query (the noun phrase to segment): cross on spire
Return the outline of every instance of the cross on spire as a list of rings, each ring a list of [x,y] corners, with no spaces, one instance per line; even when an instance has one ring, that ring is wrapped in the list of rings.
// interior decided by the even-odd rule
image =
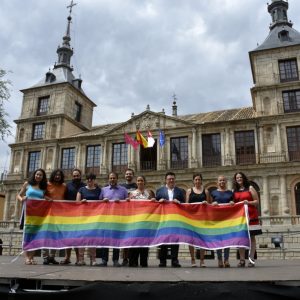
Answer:
[[[71,0],[70,6],[69,4],[67,7],[68,9],[69,7],[69,12],[71,16],[73,6],[77,5],[77,3],[73,3],[73,0]]]

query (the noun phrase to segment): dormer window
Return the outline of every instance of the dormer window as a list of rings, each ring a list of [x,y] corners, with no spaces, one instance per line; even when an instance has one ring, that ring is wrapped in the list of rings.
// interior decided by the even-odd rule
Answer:
[[[288,41],[289,41],[289,32],[287,30],[283,30],[279,32],[278,35],[278,36],[281,41],[281,42]]]
[[[50,71],[46,73],[46,77],[45,82],[47,83],[51,83],[55,81],[56,80],[56,76],[52,73]]]

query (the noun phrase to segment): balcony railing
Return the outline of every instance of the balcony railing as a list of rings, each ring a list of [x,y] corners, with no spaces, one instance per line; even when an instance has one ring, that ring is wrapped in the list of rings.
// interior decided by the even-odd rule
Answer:
[[[221,155],[215,155],[211,156],[203,156],[203,158],[202,163],[204,167],[210,167],[221,166],[221,163],[222,159]]]
[[[259,159],[258,163],[276,163],[285,162],[286,160],[286,155],[284,153],[280,154],[276,153],[264,153],[259,155]]]
[[[180,160],[176,161],[171,161],[170,167],[172,168],[170,169],[187,169],[188,167],[188,160]]]
[[[289,151],[289,160],[292,161],[300,161],[300,151]]]
[[[140,170],[143,171],[152,171],[157,169],[157,165],[156,161],[141,161],[140,164]]]
[[[240,154],[236,155],[236,165],[247,165],[256,164],[256,154],[254,153],[250,153],[252,154]]]
[[[101,174],[100,173],[100,166],[97,166],[93,167],[87,167],[86,166],[85,171],[86,176],[88,174],[92,174],[90,173],[97,175]]]
[[[128,167],[128,165],[126,164],[122,164],[124,165],[113,165],[112,167],[112,171],[118,173],[125,173],[125,172]]]

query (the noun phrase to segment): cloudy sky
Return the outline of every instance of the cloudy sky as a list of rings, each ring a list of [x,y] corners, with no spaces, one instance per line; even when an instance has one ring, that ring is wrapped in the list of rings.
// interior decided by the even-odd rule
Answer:
[[[249,89],[253,86],[248,53],[267,37],[271,20],[265,0],[77,0],[72,14],[71,44],[75,51],[72,60],[75,76],[82,75],[84,92],[98,105],[94,112],[93,125],[126,121],[132,113],[138,114],[145,110],[148,103],[152,111],[160,111],[164,108],[167,114],[171,114],[172,94],[177,94],[178,114],[212,111],[252,105]],[[66,8],[70,0],[0,0],[0,68],[11,71],[8,77],[12,82],[10,101],[6,106],[11,124],[20,116],[22,97],[21,89],[30,87],[40,80],[57,59],[56,49],[61,42],[66,28],[68,12]],[[13,134],[0,144],[0,171],[9,168],[9,148],[7,144],[14,142],[15,128],[13,126]],[[290,0],[289,18],[294,22],[294,28],[300,30],[299,11],[300,13],[300,0]]]

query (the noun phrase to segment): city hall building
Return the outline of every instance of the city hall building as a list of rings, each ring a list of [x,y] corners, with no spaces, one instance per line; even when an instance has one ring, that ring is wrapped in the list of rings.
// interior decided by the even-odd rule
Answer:
[[[121,182],[125,168],[133,168],[136,174],[146,175],[148,187],[155,190],[163,184],[166,171],[175,171],[177,178],[177,186],[186,189],[192,187],[192,177],[195,172],[202,172],[205,188],[215,189],[218,175],[224,175],[229,179],[228,184],[232,188],[231,180],[235,172],[242,171],[249,177],[260,197],[260,212],[264,230],[278,232],[298,228],[300,209],[300,85],[299,76],[300,54],[300,33],[294,29],[287,15],[289,3],[281,0],[273,0],[267,7],[272,19],[269,34],[263,43],[249,53],[250,62],[249,69],[253,77],[253,87],[251,88],[252,106],[204,113],[200,111],[187,115],[181,115],[174,96],[171,116],[162,111],[158,112],[152,111],[150,104],[139,114],[129,116],[125,122],[93,126],[93,110],[96,105],[82,89],[82,80],[73,76],[71,62],[73,51],[70,44],[70,30],[71,16],[68,17],[68,27],[61,46],[57,50],[58,59],[53,68],[35,85],[22,90],[23,102],[20,116],[16,121],[16,141],[11,146],[11,159],[9,171],[5,185],[4,221],[18,221],[20,214],[20,207],[16,199],[16,194],[31,172],[38,168],[45,169],[48,176],[55,168],[62,168],[69,181],[72,168],[77,167],[83,171],[83,175],[92,172],[97,175],[97,182],[101,185],[105,184],[110,171],[118,171]],[[155,147],[135,150],[131,145],[125,143],[124,133],[134,137],[138,129],[145,137],[150,130],[156,140]],[[164,132],[165,144],[160,146],[159,131]]]

